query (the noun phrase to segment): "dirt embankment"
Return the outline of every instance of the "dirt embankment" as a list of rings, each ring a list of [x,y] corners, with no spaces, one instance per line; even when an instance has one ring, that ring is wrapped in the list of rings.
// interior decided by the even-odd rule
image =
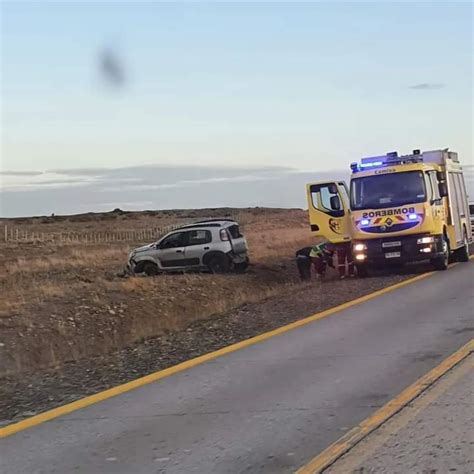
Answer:
[[[243,275],[166,275],[153,278],[140,277],[125,279],[116,276],[124,265],[129,249],[148,242],[97,244],[72,243],[66,246],[49,243],[9,243],[0,245],[0,288],[2,295],[0,306],[0,377],[50,368],[58,368],[67,363],[107,354],[146,339],[185,329],[195,321],[212,318],[244,304],[253,303],[285,292],[297,282],[292,260],[294,250],[312,241],[304,211],[270,210],[261,209],[247,212],[243,228],[249,242],[253,264],[248,273]],[[39,231],[45,226],[53,226],[58,230],[81,226],[94,230],[106,228],[110,225],[116,228],[126,221],[123,214],[117,213],[113,219],[99,220],[95,214],[87,221],[87,215],[78,217],[78,223],[71,217],[58,220],[51,218],[25,220],[19,223]],[[151,217],[147,214],[140,215],[135,213],[132,218],[141,226],[146,225]],[[159,215],[153,214],[153,225],[159,224]],[[169,222],[170,216],[164,213],[163,220]]]
[[[307,284],[297,283],[281,288],[278,293],[256,303],[247,303],[225,313],[193,322],[184,330],[170,331],[103,356],[89,357],[77,363],[66,363],[58,370],[43,371],[24,375],[20,378],[13,376],[3,378],[0,387],[0,425],[12,422],[137,378],[276,328],[410,277],[409,268],[405,273],[397,275],[380,275],[362,280],[353,279],[338,281],[334,272],[329,273],[325,281],[314,281]]]

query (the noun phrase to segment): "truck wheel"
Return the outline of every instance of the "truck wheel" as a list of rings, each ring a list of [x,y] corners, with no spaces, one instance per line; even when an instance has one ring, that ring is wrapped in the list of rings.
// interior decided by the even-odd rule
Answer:
[[[457,260],[460,262],[468,262],[469,260],[469,253],[470,255],[469,248],[469,244],[466,232],[464,232],[464,239],[463,246],[459,249],[457,251]]]
[[[143,272],[148,276],[156,276],[158,273],[158,269],[157,265],[152,262],[145,262],[143,266]]]
[[[216,255],[211,257],[208,263],[208,267],[211,272],[215,274],[225,273],[229,271],[230,265],[229,259],[224,255]]]
[[[447,270],[449,263],[450,251],[448,242],[446,236],[442,235],[442,244],[443,254],[440,256],[432,259],[431,262],[435,269],[441,271]]]
[[[357,276],[360,278],[365,278],[369,276],[367,265],[356,265],[357,272]]]

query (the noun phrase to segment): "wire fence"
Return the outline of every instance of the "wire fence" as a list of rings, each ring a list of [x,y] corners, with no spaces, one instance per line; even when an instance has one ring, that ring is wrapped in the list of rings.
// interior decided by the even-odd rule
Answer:
[[[23,228],[5,224],[0,242],[7,243],[47,243],[64,244],[73,243],[92,244],[122,242],[131,242],[152,241],[157,239],[165,234],[185,225],[195,223],[199,221],[206,220],[206,218],[197,218],[189,221],[167,225],[134,229],[113,229],[94,231],[67,231],[45,232]],[[239,213],[234,215],[224,217],[227,219],[231,219],[235,220],[241,224],[245,224],[248,217],[243,213]]]

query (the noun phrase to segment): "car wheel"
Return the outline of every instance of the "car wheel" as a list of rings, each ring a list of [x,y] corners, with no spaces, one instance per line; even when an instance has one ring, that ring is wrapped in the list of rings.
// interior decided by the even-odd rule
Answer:
[[[464,232],[463,247],[460,248],[457,252],[457,260],[460,262],[468,262],[470,254],[469,249],[469,243],[466,232]]]
[[[143,272],[148,276],[156,276],[158,273],[158,268],[156,264],[152,262],[145,262],[143,266]]]
[[[209,270],[214,274],[225,273],[229,271],[230,266],[228,258],[224,255],[216,255],[212,257],[211,257],[209,261],[208,266]]]
[[[442,255],[431,260],[432,264],[436,270],[443,271],[447,269],[449,265],[450,252],[448,240],[444,234],[442,237]]]

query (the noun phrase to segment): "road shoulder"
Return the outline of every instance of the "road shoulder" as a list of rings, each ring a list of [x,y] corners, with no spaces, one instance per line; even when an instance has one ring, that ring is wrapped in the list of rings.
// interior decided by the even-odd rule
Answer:
[[[364,439],[328,469],[324,471],[331,474],[354,473],[389,473],[393,474],[411,472],[474,472],[474,433],[472,429],[474,425],[474,354],[468,356],[397,414]]]

